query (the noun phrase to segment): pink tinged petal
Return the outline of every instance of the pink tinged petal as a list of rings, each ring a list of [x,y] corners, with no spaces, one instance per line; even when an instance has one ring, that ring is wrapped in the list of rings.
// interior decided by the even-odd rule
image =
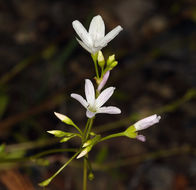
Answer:
[[[105,85],[109,77],[110,73],[110,71],[107,71],[103,77],[103,78],[100,84],[99,85],[97,90],[100,92],[101,90]]]
[[[112,114],[120,114],[121,112],[122,111],[118,108],[114,106],[109,106],[107,107],[102,107],[98,109],[97,113],[101,113]]]
[[[89,47],[84,43],[80,40],[76,38],[76,39],[81,46],[90,53],[94,53],[94,51],[92,50],[95,50]]]
[[[92,21],[91,21],[89,29],[89,33],[93,40],[94,41],[100,41],[105,35],[105,25],[103,20],[101,16],[100,15],[96,15],[98,16],[93,17]]]
[[[157,123],[158,123],[161,118],[161,117],[156,115],[156,114],[153,115],[145,118],[141,120],[140,120],[134,124],[134,125],[136,129],[136,131],[142,130],[147,128]]]
[[[115,88],[114,87],[110,87],[106,89],[98,96],[98,98],[96,100],[96,107],[99,108],[111,97],[114,92]]]
[[[76,20],[72,22],[72,25],[74,29],[83,42],[88,46],[92,46],[93,44],[91,37],[86,30],[82,24],[77,20]]]
[[[85,82],[85,93],[87,102],[91,105],[94,105],[95,99],[95,92],[94,87],[92,83],[89,79],[86,79]]]
[[[94,117],[96,113],[92,112],[88,110],[86,111],[86,115],[89,119],[90,118]]]
[[[72,92],[71,97],[75,99],[79,102],[86,108],[87,108],[88,104],[86,100],[80,95],[78,94],[73,93]]]
[[[105,36],[101,41],[96,43],[95,45],[96,47],[99,46],[105,47],[107,44],[119,34],[119,32],[123,30],[121,26],[118,26],[116,27]]]
[[[145,142],[146,141],[146,137],[142,135],[138,135],[137,134],[136,139],[142,142]]]

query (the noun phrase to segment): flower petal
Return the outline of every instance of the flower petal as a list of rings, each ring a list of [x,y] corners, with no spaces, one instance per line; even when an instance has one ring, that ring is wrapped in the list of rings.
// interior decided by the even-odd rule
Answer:
[[[121,112],[122,111],[118,108],[114,106],[109,106],[107,107],[102,107],[98,109],[97,113],[101,113],[114,114],[120,114]]]
[[[92,21],[91,21],[89,29],[89,33],[93,40],[94,41],[100,41],[105,35],[105,25],[103,20],[101,16],[100,15],[96,15],[98,16],[93,17]]]
[[[88,104],[86,100],[80,95],[78,94],[72,93],[71,96],[73,98],[80,102],[86,109],[88,105]]]
[[[145,118],[141,120],[140,120],[134,124],[134,125],[136,129],[136,131],[142,130],[147,128],[157,123],[158,123],[161,118],[161,117],[156,115],[156,114],[153,115]]]
[[[91,37],[88,33],[87,31],[81,23],[77,20],[76,20],[72,22],[72,25],[74,29],[83,42],[88,46],[92,46],[93,44],[92,38]]]
[[[142,142],[145,142],[146,141],[146,137],[143,135],[138,135],[137,134],[136,139]]]
[[[76,39],[81,46],[90,53],[94,53],[95,52],[91,49],[93,48],[90,48],[84,43],[80,40],[76,38]]]
[[[95,92],[94,87],[92,83],[89,79],[86,79],[85,82],[85,93],[87,102],[92,106],[93,104],[94,106],[95,98]]]
[[[104,47],[113,39],[119,34],[119,32],[123,30],[121,26],[118,26],[116,27],[111,31],[100,41],[96,43],[95,44],[96,48],[97,47],[99,46]]]
[[[86,115],[89,119],[90,118],[94,117],[96,113],[92,112],[88,110],[86,111]]]
[[[98,96],[98,98],[96,100],[96,107],[99,108],[111,97],[114,92],[115,88],[114,87],[110,87],[106,89]]]
[[[102,80],[97,89],[100,93],[101,90],[105,85],[109,77],[110,73],[110,71],[107,71],[104,75]]]

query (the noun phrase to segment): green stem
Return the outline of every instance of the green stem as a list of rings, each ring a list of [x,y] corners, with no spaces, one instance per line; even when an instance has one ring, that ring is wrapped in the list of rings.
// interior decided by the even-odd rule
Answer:
[[[89,118],[89,123],[86,134],[85,141],[88,140],[89,134],[90,134],[93,123],[95,117],[94,117],[90,119]]]
[[[82,132],[77,125],[73,124],[74,127],[78,130],[81,135],[82,135]],[[81,136],[80,135],[80,137],[81,137]]]
[[[91,129],[93,124],[94,118],[90,118],[92,119],[88,119],[88,120],[85,127],[82,140],[83,143],[88,140],[90,132],[91,132]],[[87,158],[85,158],[89,156],[87,154],[84,158],[83,165],[83,190],[87,190],[87,174],[88,170],[87,166],[88,166],[87,162]]]
[[[86,135],[88,128],[90,120],[91,119],[88,119],[83,133],[83,137],[82,142],[84,143]]]
[[[102,139],[99,140],[102,141],[107,140],[113,138],[122,136],[126,136],[124,134],[124,132],[120,132],[122,133],[118,133],[106,136],[107,137],[103,137]]]
[[[43,187],[48,185],[53,179],[54,178],[69,164],[78,154],[80,151],[76,152],[62,167],[52,176],[46,180],[40,183],[38,184]]]
[[[87,190],[87,161],[85,157],[84,156],[83,165],[83,190]]]
[[[99,79],[99,75],[97,63],[97,55],[95,54],[93,55],[92,53],[91,55],[94,63],[96,75],[97,79]]]
[[[33,160],[39,158],[46,155],[54,153],[67,152],[75,152],[79,150],[73,149],[50,149],[52,150],[47,150],[40,153],[34,155],[29,158]]]

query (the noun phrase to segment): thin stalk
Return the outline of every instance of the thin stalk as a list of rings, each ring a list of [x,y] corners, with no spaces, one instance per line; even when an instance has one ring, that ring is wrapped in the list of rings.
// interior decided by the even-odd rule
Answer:
[[[120,133],[118,133],[106,136],[107,137],[103,137],[102,139],[99,140],[102,141],[106,140],[117,137],[124,136],[124,133],[122,132]]]
[[[89,135],[91,131],[92,125],[93,125],[94,117],[90,119],[89,120],[89,125],[87,131],[85,140],[88,140]]]
[[[82,136],[82,131],[80,129],[77,125],[73,124],[73,125],[78,131]],[[80,135],[80,137],[81,137],[81,136]]]
[[[97,54],[91,54],[94,64],[95,68],[96,75],[97,79],[99,79],[99,75],[97,63]]]
[[[97,78],[98,79],[99,79],[99,75],[98,70],[97,63],[98,62],[94,61],[95,70]]]
[[[79,151],[75,153],[62,167],[52,176],[46,180],[40,183],[38,184],[43,187],[48,185],[53,179],[54,178],[69,164],[74,158],[78,155]]]
[[[87,160],[88,154],[84,157],[83,164],[83,190],[87,190],[87,176],[88,170],[87,165],[88,167]],[[93,123],[94,118],[90,118],[92,119],[88,119],[87,124],[86,123],[85,129],[83,135],[82,141],[83,143],[88,140],[89,136]]]
[[[82,141],[85,141],[85,139],[88,128],[90,120],[91,119],[88,119],[83,133],[83,137]]]
[[[83,190],[87,190],[87,161],[85,157],[84,156],[83,165]]]

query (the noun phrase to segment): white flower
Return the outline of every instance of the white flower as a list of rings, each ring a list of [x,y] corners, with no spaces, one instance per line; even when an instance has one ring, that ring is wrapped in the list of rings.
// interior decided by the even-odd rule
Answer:
[[[134,124],[134,126],[136,129],[136,131],[142,130],[147,128],[157,123],[158,123],[161,118],[161,117],[156,115],[155,113],[154,115],[147,117],[141,120],[140,120]]]
[[[80,38],[82,40],[77,39],[77,40],[82,47],[92,54],[94,54],[100,50],[104,47],[113,39],[117,36],[122,29],[121,25],[116,27],[106,35],[105,34],[105,25],[103,20],[101,16],[99,15],[98,15],[94,17],[93,18],[90,24],[89,30],[87,33],[87,31],[81,23],[77,20],[73,21],[72,24],[73,27],[76,32]]]
[[[157,116],[155,113],[154,115],[147,117],[141,120],[140,120],[134,124],[134,126],[137,132],[138,131],[139,131],[147,128],[157,123],[158,123],[161,118],[161,116]],[[146,139],[144,135],[137,135],[136,138],[141,141],[144,142],[146,141]]]
[[[95,92],[94,87],[92,83],[89,79],[86,79],[85,82],[85,89],[86,101],[81,95],[73,93],[70,96],[80,102],[87,110],[86,112],[86,116],[89,118],[91,118],[95,116],[95,114],[99,113],[116,114],[120,114],[121,112],[122,111],[118,108],[113,106],[105,107],[101,107],[112,95],[113,94],[115,89],[114,87],[110,87],[104,90],[97,98],[96,100],[95,96]]]

